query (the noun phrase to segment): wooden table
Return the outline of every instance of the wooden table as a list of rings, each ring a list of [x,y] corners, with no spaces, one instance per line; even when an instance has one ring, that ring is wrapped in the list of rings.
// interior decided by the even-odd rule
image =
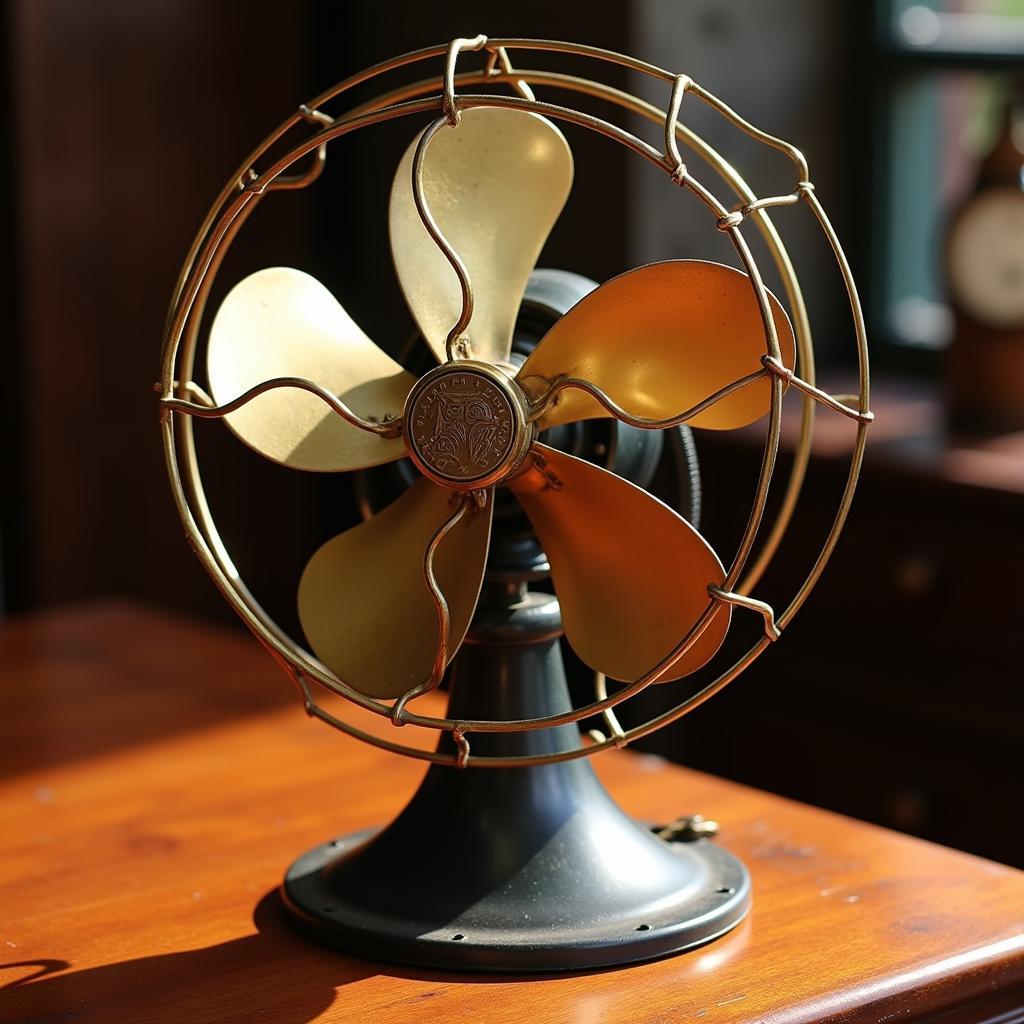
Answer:
[[[423,769],[419,764],[365,748],[304,717],[286,680],[249,638],[127,605],[104,604],[27,618],[0,628],[0,878],[1,1022],[275,1022],[347,1021],[544,1022],[659,1024],[678,1021],[743,1022],[1024,1021],[1024,875],[1004,867],[633,754],[603,755],[596,766],[628,811],[658,821],[696,810],[722,822],[720,841],[744,858],[754,877],[754,912],[727,938],[690,953],[635,967],[580,975],[498,979],[409,970],[335,954],[296,936],[282,918],[274,891],[285,866],[300,852],[329,836],[385,821],[401,807]]]

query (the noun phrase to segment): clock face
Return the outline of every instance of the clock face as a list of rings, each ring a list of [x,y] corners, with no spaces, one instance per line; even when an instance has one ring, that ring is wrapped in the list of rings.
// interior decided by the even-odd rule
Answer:
[[[988,189],[967,202],[954,222],[948,245],[948,277],[954,298],[963,310],[982,323],[997,328],[1024,328],[1024,192],[1011,186]]]

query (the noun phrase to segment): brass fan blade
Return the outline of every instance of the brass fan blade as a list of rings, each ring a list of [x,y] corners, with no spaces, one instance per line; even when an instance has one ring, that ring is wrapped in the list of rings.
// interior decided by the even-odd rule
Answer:
[[[502,108],[471,108],[462,112],[458,127],[445,126],[430,140],[423,161],[424,194],[431,214],[469,273],[474,295],[474,312],[467,330],[473,358],[493,362],[508,361],[513,328],[527,282],[544,243],[567,198],[573,178],[573,160],[565,138],[553,124],[537,114]],[[462,292],[454,270],[422,224],[413,199],[412,171],[418,137],[407,150],[398,167],[391,192],[389,221],[392,256],[402,291],[424,337],[441,363],[446,359],[446,338],[462,311]]]
[[[734,381],[761,369],[760,359],[766,352],[762,320],[748,276],[717,263],[684,260],[651,264],[616,277],[586,296],[552,327],[520,369],[517,380],[535,400],[560,376],[579,378],[596,385],[629,415],[660,420],[680,414]],[[765,378],[734,392],[689,420],[691,426],[715,429],[731,429],[751,423],[770,409],[770,381]],[[565,388],[538,421],[541,429],[572,421],[610,415],[594,398],[579,389]],[[778,300],[769,293],[783,361],[791,369],[794,364],[794,336],[788,317]]]
[[[326,542],[311,558],[301,578],[298,594],[298,611],[303,630],[315,655],[344,681],[364,694],[382,699],[398,697],[429,678],[438,648],[438,623],[436,609],[423,575],[425,553],[433,536],[455,511],[452,492],[421,477],[406,493],[374,517]],[[489,544],[494,491],[490,491],[486,509],[469,508],[463,518],[441,539],[434,556],[434,574],[450,610],[449,661],[461,644],[477,604]]]
[[[304,377],[332,392],[363,418],[400,415],[414,379],[367,337],[325,286],[301,271],[280,267],[264,269],[245,278],[227,295],[217,313],[210,332],[207,363],[211,394],[218,404],[225,404],[258,384],[276,377]],[[263,393],[226,417],[228,425],[243,442],[270,459],[297,469],[320,471],[352,470],[396,460],[406,454],[401,438],[384,438],[347,423],[314,394],[293,388],[279,388]]]
[[[680,642],[708,605],[707,584],[721,585],[726,575],[718,558],[698,532],[668,506],[627,481],[591,464],[535,443],[532,466],[508,483],[530,518],[550,562],[555,591],[560,602],[566,636],[577,655],[592,668],[618,680],[631,681],[652,668]],[[705,631],[685,655],[663,673],[658,682],[676,679],[698,669],[716,653],[728,630],[731,613],[729,605],[720,605]]]

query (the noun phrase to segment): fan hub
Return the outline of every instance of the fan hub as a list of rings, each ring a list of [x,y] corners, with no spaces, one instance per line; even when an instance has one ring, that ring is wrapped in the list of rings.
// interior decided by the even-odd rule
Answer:
[[[467,360],[459,360],[436,368],[420,379],[409,395],[405,410],[405,438],[410,458],[422,473],[441,485],[460,490],[472,490],[493,485],[510,476],[521,464],[536,431],[529,422],[527,400],[517,384],[502,370],[490,364]]]

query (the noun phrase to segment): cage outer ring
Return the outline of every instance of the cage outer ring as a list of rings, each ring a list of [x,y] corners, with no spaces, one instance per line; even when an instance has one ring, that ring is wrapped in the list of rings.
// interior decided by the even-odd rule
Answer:
[[[161,384],[163,395],[181,394],[191,376],[194,350],[205,299],[223,254],[255,205],[251,199],[279,187],[299,187],[316,177],[308,172],[287,183],[282,173],[314,150],[321,165],[326,142],[359,127],[411,113],[439,109],[441,98],[379,106],[368,120],[358,116],[367,104],[331,126],[342,130],[321,133],[294,148],[263,175],[246,185],[245,171],[293,127],[343,91],[394,68],[444,53],[448,47],[436,47],[395,58],[345,81],[287,120],[256,150],[211,209],[182,270],[169,316]],[[323,670],[270,621],[241,581],[214,526],[203,494],[189,418],[179,418],[187,480],[207,533],[200,532],[185,496],[177,459],[174,418],[165,409],[163,419],[164,446],[175,499],[193,547],[223,593],[256,636],[299,683],[311,711],[350,734],[385,749],[434,762],[498,766],[566,760],[618,745],[668,724],[723,687],[758,656],[770,641],[761,639],[733,667],[677,707],[617,737],[565,754],[523,758],[456,757],[410,747],[374,736],[313,707],[305,679],[310,678],[373,712],[386,715],[391,709],[363,697]],[[522,730],[575,722],[619,703],[644,687],[633,684],[605,702],[595,702],[566,715],[513,722],[466,722],[409,715],[409,724],[457,732]],[[459,95],[460,105],[517,105],[588,126],[665,166],[660,154],[615,126],[565,108],[503,97]],[[860,420],[851,460],[851,468],[833,527],[812,569],[778,623],[784,626],[801,605],[823,569],[845,520],[862,458],[867,422]],[[789,294],[794,312],[802,368],[813,378],[813,356],[803,306],[794,270],[763,208],[756,209],[756,222],[765,234]],[[615,102],[626,109],[651,116],[652,107],[639,98],[586,79],[517,69],[503,74],[488,73],[487,79],[536,82],[571,88]],[[846,284],[854,319],[860,363],[860,413],[868,413],[867,343],[856,293],[841,247],[815,196],[804,193],[831,245]],[[677,76],[630,58],[589,47],[543,41],[495,40],[487,48],[543,49],[579,54],[626,66],[666,81],[674,81]],[[704,155],[715,169],[750,204],[754,196],[734,169],[696,135],[676,121],[671,128]],[[748,134],[790,156],[807,181],[806,166],[796,149],[753,128],[709,94],[691,84],[692,90]],[[759,489],[766,494],[778,439],[782,381],[773,379],[772,415]],[[810,441],[808,410],[814,401],[804,394],[805,415],[796,462],[805,461]],[[182,336],[187,328],[182,364],[189,370],[176,385],[174,372]],[[747,557],[759,524],[752,520],[739,552]],[[762,305],[767,301],[751,256],[752,283]],[[703,200],[721,217],[729,213],[708,194]],[[456,76],[457,84],[476,76]]]

